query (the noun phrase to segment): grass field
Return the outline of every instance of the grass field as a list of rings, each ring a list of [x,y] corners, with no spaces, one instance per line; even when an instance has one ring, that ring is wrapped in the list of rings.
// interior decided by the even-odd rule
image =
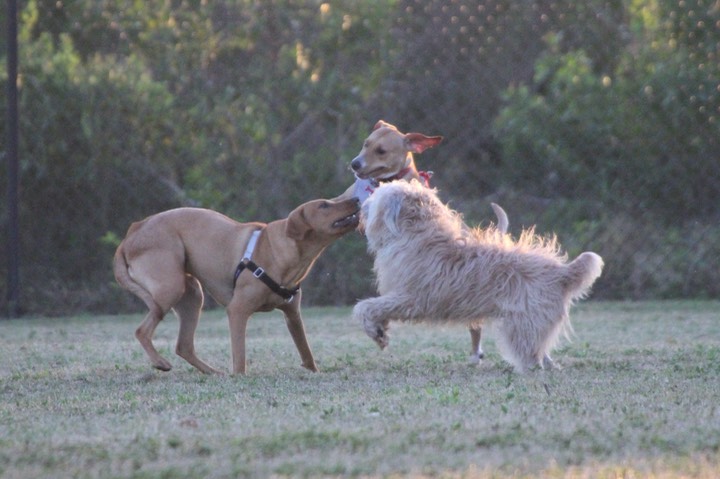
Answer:
[[[574,339],[553,354],[563,370],[514,375],[498,355],[489,331],[483,344],[489,357],[478,367],[468,363],[469,336],[465,328],[393,325],[391,347],[382,353],[349,318],[350,309],[307,309],[304,314],[308,336],[321,372],[316,374],[303,370],[281,315],[257,314],[248,327],[248,375],[244,377],[213,377],[202,375],[172,353],[178,322],[170,316],[158,329],[156,346],[176,367],[166,374],[152,370],[133,334],[141,315],[83,317],[0,321],[0,478],[64,477],[168,478],[300,476],[572,477],[720,477],[720,302],[592,303],[573,309]],[[229,340],[223,312],[206,312],[196,335],[199,356],[226,370],[230,363]]]

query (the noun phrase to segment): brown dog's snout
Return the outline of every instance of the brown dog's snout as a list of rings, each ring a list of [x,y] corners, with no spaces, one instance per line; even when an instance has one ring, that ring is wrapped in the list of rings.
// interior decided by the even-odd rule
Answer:
[[[347,200],[347,202],[349,202],[353,212],[352,214],[360,216],[361,212],[362,204],[361,200],[357,197],[353,197]]]

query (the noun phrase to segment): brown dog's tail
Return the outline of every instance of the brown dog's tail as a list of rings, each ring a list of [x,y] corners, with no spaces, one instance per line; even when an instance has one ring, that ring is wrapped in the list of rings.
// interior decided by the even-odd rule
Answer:
[[[587,295],[591,287],[595,281],[601,274],[604,264],[602,258],[598,255],[592,252],[584,252],[573,261],[567,265],[567,273],[565,277],[566,286],[571,299],[580,299]]]
[[[125,241],[122,241],[116,250],[113,261],[113,269],[116,280],[120,286],[134,294],[142,300],[150,310],[153,315],[162,317],[163,313],[162,308],[155,302],[151,294],[140,284],[135,281],[130,274],[129,269],[129,265],[124,251]],[[129,235],[135,225],[134,223],[128,232]]]

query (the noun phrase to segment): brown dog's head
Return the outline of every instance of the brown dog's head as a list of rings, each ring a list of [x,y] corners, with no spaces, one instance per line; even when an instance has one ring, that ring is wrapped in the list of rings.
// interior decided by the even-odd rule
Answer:
[[[318,239],[333,240],[353,230],[358,226],[359,220],[360,202],[355,198],[342,201],[314,200],[301,205],[291,212],[287,219],[286,232],[287,236],[298,241],[306,240],[312,235]]]
[[[434,136],[430,137],[419,133],[402,133],[394,126],[381,120],[378,121],[369,137],[364,142],[362,150],[357,157],[353,159],[350,166],[355,174],[362,179],[384,179],[391,178],[410,165],[412,161],[412,153],[421,153],[426,149],[434,147],[442,141],[442,136]]]

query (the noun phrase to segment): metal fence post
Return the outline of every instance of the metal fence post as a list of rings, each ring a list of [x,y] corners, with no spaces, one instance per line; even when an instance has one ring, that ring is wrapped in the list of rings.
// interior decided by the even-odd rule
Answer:
[[[8,76],[7,85],[7,146],[6,157],[8,172],[7,202],[8,208],[7,245],[8,268],[7,275],[7,317],[15,317],[19,315],[19,301],[20,293],[19,266],[20,260],[18,198],[18,185],[19,181],[18,166],[18,139],[19,135],[18,116],[18,93],[17,89],[18,55],[17,30],[17,0],[8,0],[7,5],[7,72]]]

